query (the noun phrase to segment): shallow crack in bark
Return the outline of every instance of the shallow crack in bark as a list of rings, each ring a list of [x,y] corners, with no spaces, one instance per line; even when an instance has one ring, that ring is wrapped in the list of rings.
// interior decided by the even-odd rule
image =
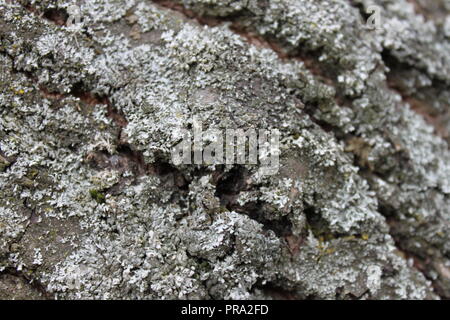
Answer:
[[[406,0],[414,6],[415,13],[424,17],[425,21],[434,20],[441,20],[445,18],[446,12],[445,1],[413,0]]]
[[[449,134],[448,129],[443,122],[445,117],[450,115],[440,114],[435,110],[434,110],[428,101],[414,97],[412,94],[407,94],[397,78],[398,71],[416,69],[415,67],[400,61],[391,54],[388,49],[384,49],[381,53],[383,62],[390,70],[386,74],[387,79],[386,79],[389,89],[399,94],[402,98],[402,100],[410,105],[412,110],[418,114],[430,125],[435,128],[435,134],[445,139],[449,139]],[[352,6],[358,9],[362,18],[366,20],[371,16],[366,13],[363,3],[355,3],[355,1],[349,0]],[[416,14],[419,14],[425,17],[427,16],[424,10],[416,0],[406,0],[415,6]],[[450,90],[450,88],[445,84],[436,79],[432,79],[433,83],[432,87],[435,89],[436,85],[445,87]]]
[[[54,296],[47,291],[45,287],[39,280],[35,279],[30,276],[32,274],[32,270],[22,270],[20,271],[14,268],[9,267],[4,270],[0,272],[0,276],[3,275],[8,275],[22,279],[24,282],[28,284],[31,289],[39,294],[42,298],[42,300],[53,300]]]
[[[407,249],[403,246],[399,236],[396,236],[391,230],[390,233],[393,238],[394,239],[397,251],[403,256],[405,260],[410,261],[412,260],[412,267],[416,269],[420,273],[429,281],[431,282],[434,293],[442,299],[446,300],[450,298],[449,296],[447,296],[440,286],[436,283],[436,279],[433,279],[430,275],[429,270],[427,270],[429,264],[431,263],[429,259],[421,257]]]
[[[436,114],[436,111],[431,108],[425,101],[418,99],[412,96],[406,95],[400,88],[396,86],[395,82],[390,82],[391,88],[393,90],[395,90],[401,95],[404,102],[408,103],[413,111],[422,116],[425,121],[434,128],[434,133],[443,139],[448,141],[450,136],[448,130],[448,129],[443,121],[449,115],[445,114]],[[389,82],[392,79],[388,79]]]
[[[434,268],[433,263],[433,258],[425,252],[421,255],[418,254],[409,249],[403,242],[405,235],[398,231],[397,225],[401,223],[395,216],[395,210],[389,207],[389,205],[381,204],[378,210],[386,217],[386,221],[389,227],[389,233],[394,241],[396,249],[401,256],[407,261],[412,261],[411,266],[425,277],[429,281],[431,282],[434,293],[442,299],[450,299],[450,296],[446,295],[444,290],[439,285],[436,278],[431,277]]]
[[[333,79],[333,75],[329,73],[329,70],[322,67],[317,58],[320,54],[319,52],[301,51],[299,47],[294,52],[289,52],[280,41],[269,36],[263,37],[242,25],[239,21],[240,18],[245,17],[245,11],[224,17],[216,17],[198,14],[179,3],[169,0],[150,0],[155,4],[164,8],[175,11],[182,14],[187,19],[196,21],[199,25],[205,25],[211,27],[216,27],[220,25],[229,24],[229,29],[244,38],[246,42],[257,47],[269,49],[275,53],[280,59],[285,61],[290,60],[296,60],[304,63],[304,64],[309,71],[324,83],[331,84],[335,83],[335,79]]]
[[[216,185],[216,195],[220,200],[221,204],[229,210],[244,214],[263,225],[263,229],[273,231],[278,238],[283,239],[292,235],[292,224],[287,216],[283,216],[281,219],[273,220],[267,219],[265,213],[264,202],[260,201],[247,203],[243,206],[238,204],[236,200],[240,192],[245,190],[249,190],[250,186],[246,181],[246,176],[247,172],[245,168],[240,166],[236,166],[231,171],[221,175],[217,180]]]
[[[123,130],[129,123],[122,111],[114,107],[109,97],[105,96],[100,96],[85,89],[82,80],[73,86],[69,94],[63,94],[55,92],[51,92],[47,89],[43,87],[39,88],[46,97],[54,99],[60,99],[66,96],[73,96],[78,98],[88,106],[102,105],[106,105],[107,111],[107,117],[111,119],[119,129],[118,138],[118,151],[121,156],[126,158],[132,163],[136,164],[137,170],[132,170],[136,174],[135,178],[148,174],[155,174],[161,177],[166,176],[172,173],[174,177],[176,186],[182,190],[186,190],[188,184],[183,174],[177,169],[165,161],[161,161],[150,164],[145,163],[143,153],[132,146],[126,139]],[[66,11],[62,9],[52,9],[38,16],[42,17],[60,26],[64,26],[68,17]],[[32,7],[26,6],[28,11],[35,12]],[[26,73],[29,78],[31,74]]]
[[[6,2],[12,3],[14,2],[22,6],[26,10],[40,18],[43,18],[57,25],[61,26],[65,26],[69,15],[65,9],[61,8],[49,8],[43,11],[39,11],[38,7],[34,7],[31,3],[24,3],[19,0],[11,0]]]
[[[85,89],[82,80],[74,85],[69,93],[62,93],[51,91],[43,86],[39,86],[39,90],[44,97],[53,100],[60,100],[71,96],[77,98],[87,106],[93,107],[97,105],[105,105],[107,109],[107,116],[119,129],[117,140],[118,159],[102,160],[100,154],[90,154],[88,161],[94,161],[101,167],[106,168],[99,163],[107,163],[111,160],[110,167],[120,166],[125,163],[119,159],[126,159],[125,162],[128,162],[127,168],[133,167],[134,179],[134,183],[138,177],[149,174],[154,174],[160,177],[166,177],[170,174],[174,176],[175,185],[182,190],[186,190],[187,186],[186,178],[179,170],[164,161],[159,161],[149,165],[145,162],[143,153],[129,144],[123,131],[124,128],[128,125],[128,121],[123,113],[112,105],[109,97],[97,95]],[[5,161],[5,169],[11,166],[15,160],[4,157],[0,149],[0,161]],[[23,74],[33,82],[37,81],[31,72],[13,69],[14,72]],[[14,58],[6,52],[1,51],[2,54],[6,54],[12,61],[14,66]],[[117,187],[112,190],[117,190]]]
[[[99,152],[95,154],[91,154],[88,159],[93,165],[103,169],[112,167],[124,171],[129,169],[133,174],[132,182],[136,183],[138,178],[145,175],[157,175],[163,180],[167,180],[167,176],[171,175],[174,181],[173,185],[182,190],[187,190],[188,183],[185,177],[179,170],[168,163],[162,160],[149,164],[145,162],[143,153],[132,146],[127,140],[123,130],[128,125],[128,121],[123,113],[112,105],[108,97],[101,97],[88,91],[83,90],[83,85],[81,82],[74,86],[69,95],[74,96],[78,98],[87,105],[91,106],[100,105],[106,105],[107,111],[107,115],[119,129],[117,145],[117,155],[110,155],[103,152]],[[118,192],[127,178],[123,178],[118,183],[107,191],[113,193]],[[59,99],[61,94],[51,94],[50,97],[54,96]]]
[[[426,122],[434,128],[435,134],[448,141],[450,136],[444,119],[449,116],[449,112],[447,109],[445,113],[437,110],[431,106],[429,102],[417,97],[417,93],[407,93],[404,87],[401,82],[402,75],[399,73],[403,70],[409,70],[414,67],[399,61],[386,50],[384,50],[382,54],[384,62],[390,71],[386,75],[387,79],[386,80],[390,89],[398,93],[402,98],[402,100],[410,105],[411,109],[421,116]],[[433,83],[430,87],[433,88],[438,88],[440,87],[449,89],[447,85],[435,79],[432,79]],[[416,89],[418,92],[423,91],[423,89]]]

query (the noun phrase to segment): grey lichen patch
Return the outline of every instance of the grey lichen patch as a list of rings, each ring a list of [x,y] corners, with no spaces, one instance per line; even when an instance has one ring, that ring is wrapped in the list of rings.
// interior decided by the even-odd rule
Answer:
[[[225,25],[210,28],[146,1],[94,1],[80,6],[83,17],[83,32],[78,33],[33,14],[18,5],[2,4],[0,58],[6,67],[0,95],[1,158],[9,162],[0,173],[0,261],[2,269],[33,270],[32,277],[42,283],[50,295],[60,298],[246,299],[271,297],[266,285],[284,289],[299,298],[435,298],[431,283],[395,251],[395,242],[389,233],[410,235],[441,259],[430,269],[439,285],[447,275],[448,235],[448,150],[443,141],[386,86],[378,36],[363,37],[351,23],[357,21],[358,10],[345,2],[319,1],[275,1],[263,7],[256,2],[186,1],[194,11],[221,17],[251,13],[254,17],[245,23],[263,36],[274,37],[291,53],[303,45],[321,54],[316,63],[331,66],[336,82],[324,84],[300,60],[282,61],[274,51],[253,46]],[[243,128],[280,129],[281,168],[275,176],[262,176],[255,165],[174,165],[169,157],[173,146],[181,140],[181,130],[191,128],[195,117],[203,122],[204,128]],[[380,209],[388,204],[393,208],[395,218],[405,229],[389,227]],[[65,9],[71,2],[58,3],[43,1],[36,4],[37,11],[45,11],[46,6]],[[362,153],[344,143],[357,136],[366,148]],[[130,38],[130,25],[138,25],[140,36]],[[359,169],[350,152],[364,159]],[[443,237],[439,241],[432,234],[437,228]]]

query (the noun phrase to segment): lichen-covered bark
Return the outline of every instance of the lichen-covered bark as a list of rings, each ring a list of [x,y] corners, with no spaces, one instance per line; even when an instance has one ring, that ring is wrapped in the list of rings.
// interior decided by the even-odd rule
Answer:
[[[450,8],[448,1],[283,0],[253,1],[201,0],[131,1],[2,1],[0,3],[0,298],[246,299],[253,298],[376,299],[430,299],[450,297],[450,155],[448,146],[450,91]],[[194,116],[203,121],[204,128],[253,128],[278,129],[281,133],[280,171],[274,176],[265,176],[253,165],[174,165],[169,153],[182,137],[181,130],[191,128]],[[374,2],[382,8],[382,29],[370,31],[363,26],[366,8]],[[82,27],[66,26],[67,8],[72,4],[81,5]],[[9,295],[15,285],[18,295]]]

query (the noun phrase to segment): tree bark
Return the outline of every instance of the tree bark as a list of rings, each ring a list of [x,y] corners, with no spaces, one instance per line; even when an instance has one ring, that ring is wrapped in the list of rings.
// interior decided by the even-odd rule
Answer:
[[[2,1],[0,13],[0,298],[248,299],[252,298],[301,299],[427,299],[450,298],[450,112],[450,6],[447,0],[340,0],[241,0],[75,1]],[[260,164],[177,164],[171,154],[186,132],[192,132],[197,120],[204,130],[247,129],[280,131],[279,168],[274,175],[263,175]],[[366,23],[374,3],[381,19],[375,29]]]

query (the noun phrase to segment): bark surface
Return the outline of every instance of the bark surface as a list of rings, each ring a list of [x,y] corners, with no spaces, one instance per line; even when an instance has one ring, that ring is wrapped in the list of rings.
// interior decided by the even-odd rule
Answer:
[[[59,299],[89,298],[120,299],[427,299],[450,298],[450,2],[446,0],[178,0],[0,1],[0,298]],[[192,129],[194,117],[203,122],[203,130],[234,128],[276,129],[280,131],[280,170],[274,176],[265,176],[258,165],[175,165],[170,153],[182,138],[182,129]],[[381,27],[374,30],[366,27],[367,9],[375,3],[380,9]],[[75,4],[80,10],[80,21],[73,10]]]

